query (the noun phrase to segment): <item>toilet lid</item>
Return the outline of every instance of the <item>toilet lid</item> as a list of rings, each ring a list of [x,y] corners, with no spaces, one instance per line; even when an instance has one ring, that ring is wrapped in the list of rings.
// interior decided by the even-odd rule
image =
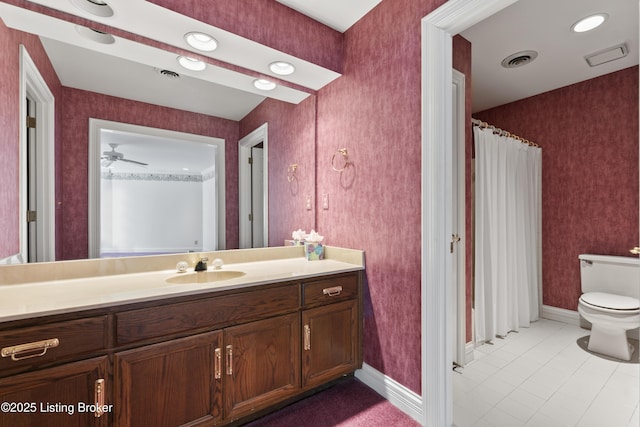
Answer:
[[[591,292],[582,295],[581,298],[583,302],[596,306],[609,309],[618,310],[635,310],[640,309],[640,300],[632,297],[598,292]]]

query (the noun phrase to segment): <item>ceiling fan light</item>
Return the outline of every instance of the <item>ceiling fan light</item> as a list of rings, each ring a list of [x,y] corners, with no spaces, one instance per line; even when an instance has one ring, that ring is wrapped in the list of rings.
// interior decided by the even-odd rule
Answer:
[[[609,16],[605,13],[599,13],[597,14],[591,15],[584,18],[575,23],[571,28],[572,32],[581,33],[590,31],[600,26]]]
[[[218,45],[217,41],[211,36],[207,34],[199,32],[189,32],[183,36],[189,45],[195,49],[202,51],[208,52],[213,51],[217,49]]]

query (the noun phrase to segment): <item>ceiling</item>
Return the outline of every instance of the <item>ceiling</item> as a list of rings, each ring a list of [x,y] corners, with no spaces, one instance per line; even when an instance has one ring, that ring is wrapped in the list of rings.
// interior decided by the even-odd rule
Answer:
[[[275,0],[285,5],[322,23],[340,32],[344,32],[359,20],[383,0],[359,0],[355,1],[335,0]]]
[[[473,112],[479,111],[592,78],[638,64],[638,2],[631,0],[522,0],[461,33],[472,43]],[[26,31],[42,34],[44,44],[64,85],[235,120],[239,120],[263,100],[265,95],[251,87],[252,77],[209,64],[207,73],[187,72],[177,68],[174,54],[119,38],[113,45],[100,45],[78,38],[74,25],[61,21],[52,23],[49,18],[0,2],[0,15],[7,25]],[[75,8],[71,1],[46,0],[31,1],[130,31],[185,49],[181,34],[195,28],[211,32],[229,48],[215,50],[215,58],[265,74],[270,72],[264,68],[272,57],[282,53],[162,8],[143,0],[110,0],[109,4],[118,9],[117,21],[97,18]],[[345,31],[383,0],[275,0],[341,32]],[[317,90],[340,75],[287,55],[301,72],[290,78],[290,82]],[[586,64],[583,56],[626,41],[629,49],[628,57],[592,68]],[[601,27],[589,33],[573,34],[568,28],[579,19],[594,12],[607,12],[610,18]],[[512,69],[501,68],[500,63],[507,55],[524,50],[535,50],[539,52],[537,59],[528,65]],[[268,95],[288,102],[300,102],[308,93],[280,86],[277,92]],[[161,68],[180,72],[180,79],[168,79],[157,73]],[[232,100],[224,103],[224,111],[209,101],[222,98]],[[83,58],[83,67],[74,66],[73,58]],[[176,28],[175,32],[165,32],[166,27]]]
[[[631,0],[521,0],[461,34],[472,42],[473,70],[473,112],[479,111],[602,75],[638,64],[638,2]],[[178,68],[173,54],[120,39],[113,45],[96,47],[94,43],[70,41],[79,39],[71,24],[64,28],[61,22],[51,25],[34,16],[10,17],[10,9],[20,9],[0,2],[0,16],[6,21],[20,21],[23,30],[44,33],[45,45],[64,85],[129,98],[147,102],[237,120],[243,117],[268,95],[289,102],[298,102],[308,96],[303,92],[280,86],[272,94],[261,93],[252,87],[253,77],[210,65],[206,73],[190,72]],[[267,74],[266,64],[280,52],[215,28],[143,0],[109,0],[110,4],[119,12],[113,18],[97,18],[74,7],[72,1],[46,0],[29,0],[130,31],[183,48],[182,33],[197,26],[214,32],[222,47],[211,57]],[[381,2],[381,0],[275,0],[339,31],[345,31]],[[316,90],[336,78],[338,74],[295,58],[290,58],[301,72],[290,78],[291,82]],[[626,42],[629,49],[628,57],[592,68],[585,63],[584,56],[618,44]],[[590,33],[572,34],[568,28],[579,19],[593,12],[607,12],[610,16],[604,25]],[[539,51],[537,59],[527,66],[511,69],[502,68],[500,63],[506,56],[524,50]],[[164,68],[181,73],[179,81],[169,81],[158,74],[158,70]],[[84,58],[82,68],[72,66],[72,58]],[[209,100],[223,98],[233,101],[216,105]],[[74,37],[62,34],[63,30],[72,33]],[[167,27],[176,28],[171,32],[165,31]],[[96,49],[107,55],[96,55]]]
[[[473,112],[480,111],[620,70],[638,64],[638,2],[633,0],[520,0],[493,16],[462,32],[463,36],[472,43],[472,66]],[[623,43],[627,44],[629,51],[627,57],[590,68],[583,56]],[[586,33],[572,33],[569,28],[581,18],[597,12],[606,12],[610,17],[598,28]],[[501,61],[512,53],[533,49],[539,53],[538,57],[528,64],[517,68],[508,69],[501,67]]]

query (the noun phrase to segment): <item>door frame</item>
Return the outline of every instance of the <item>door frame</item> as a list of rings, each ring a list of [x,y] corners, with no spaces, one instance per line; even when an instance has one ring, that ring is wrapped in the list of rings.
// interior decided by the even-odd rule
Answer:
[[[451,259],[448,255],[452,229],[451,207],[452,161],[452,37],[518,0],[450,0],[422,19],[422,68],[421,196],[421,220],[422,228],[421,251],[421,347],[422,424],[432,426],[451,426],[453,421],[452,403],[453,399],[451,339],[448,310],[451,305]]]
[[[35,102],[36,116],[38,121],[35,131],[35,136],[38,147],[36,151],[36,168],[38,172],[36,180],[36,193],[37,219],[36,223],[37,247],[37,262],[54,261],[56,244],[55,231],[56,226],[55,205],[55,100],[53,95],[24,45],[20,45],[20,103],[19,134],[20,148],[19,152],[20,164],[20,205],[19,209],[20,239],[20,257],[24,263],[28,260],[28,243],[26,218],[27,202],[27,126],[26,122],[27,112],[26,99],[28,95]]]
[[[239,205],[239,248],[252,248],[251,239],[252,227],[247,215],[251,212],[251,171],[248,162],[245,160],[251,156],[251,148],[261,143],[263,144],[263,199],[264,203],[263,218],[263,227],[264,245],[269,246],[268,211],[269,202],[268,196],[268,123],[264,123],[239,141],[238,147],[239,177],[239,193],[238,197]]]
[[[453,104],[452,115],[453,142],[452,165],[452,218],[453,234],[457,234],[460,239],[457,243],[453,241],[452,280],[452,308],[450,312],[452,317],[452,333],[455,338],[452,357],[454,362],[463,366],[467,363],[466,354],[466,239],[465,172],[465,106],[465,86],[466,82],[465,75],[453,68],[452,75],[453,92],[452,97]]]

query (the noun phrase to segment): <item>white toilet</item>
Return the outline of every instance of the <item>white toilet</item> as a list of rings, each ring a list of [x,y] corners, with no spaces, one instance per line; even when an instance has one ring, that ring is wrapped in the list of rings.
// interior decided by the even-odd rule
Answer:
[[[634,348],[628,341],[626,331],[640,327],[640,258],[584,254],[579,255],[580,263],[582,295],[578,303],[578,311],[582,317],[592,324],[588,347],[589,350],[622,360],[630,360]]]

